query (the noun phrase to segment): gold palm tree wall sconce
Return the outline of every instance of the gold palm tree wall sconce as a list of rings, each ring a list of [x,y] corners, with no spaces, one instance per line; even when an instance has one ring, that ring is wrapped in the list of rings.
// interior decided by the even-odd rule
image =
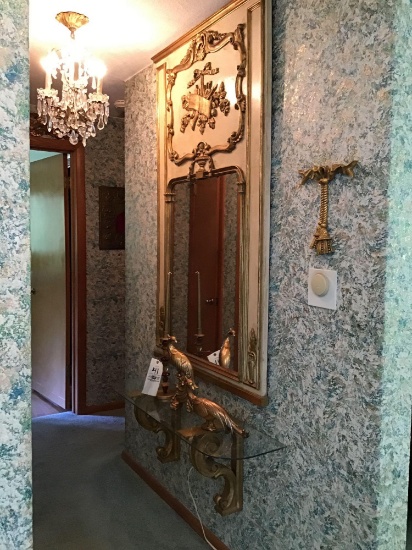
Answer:
[[[328,187],[330,182],[334,179],[336,175],[340,173],[353,178],[353,168],[359,162],[355,160],[346,165],[342,164],[334,164],[330,166],[314,166],[307,170],[299,170],[299,174],[303,177],[300,183],[301,186],[311,179],[316,180],[321,187],[321,198],[320,213],[319,220],[314,235],[310,244],[310,248],[315,248],[318,255],[322,255],[334,252],[332,245],[332,239],[328,231]]]

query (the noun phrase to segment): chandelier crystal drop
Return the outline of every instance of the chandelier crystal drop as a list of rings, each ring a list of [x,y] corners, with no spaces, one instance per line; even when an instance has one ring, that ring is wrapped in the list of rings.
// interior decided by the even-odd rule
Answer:
[[[106,72],[106,67],[102,61],[88,54],[78,46],[75,40],[75,31],[89,21],[85,15],[74,12],[62,12],[56,15],[56,19],[71,31],[71,39],[69,45],[59,50],[52,50],[41,62],[46,74],[45,81],[45,87],[37,89],[38,95],[37,111],[41,122],[59,138],[68,137],[71,144],[76,145],[80,139],[85,147],[88,138],[96,136],[97,130],[102,130],[107,123],[109,115],[109,96],[102,92],[103,77]],[[57,79],[60,72],[62,84],[62,92],[60,100],[57,90],[52,88],[52,78]],[[88,93],[88,84],[94,92]]]

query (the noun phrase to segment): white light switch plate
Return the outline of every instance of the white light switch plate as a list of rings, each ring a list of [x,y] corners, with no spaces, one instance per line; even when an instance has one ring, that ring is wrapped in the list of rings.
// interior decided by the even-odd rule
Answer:
[[[308,305],[334,310],[338,309],[336,303],[337,301],[337,272],[332,270],[309,268],[308,287]],[[329,288],[327,293],[323,296],[317,296],[313,291],[311,285],[311,281],[313,277],[316,273],[320,273],[328,279],[329,284]]]

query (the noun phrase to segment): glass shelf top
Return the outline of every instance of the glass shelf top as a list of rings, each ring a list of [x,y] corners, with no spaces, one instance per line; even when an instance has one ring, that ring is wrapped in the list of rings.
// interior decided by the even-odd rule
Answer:
[[[138,412],[143,414],[147,421],[173,433],[185,444],[208,456],[225,460],[245,460],[276,452],[286,448],[286,446],[276,438],[271,437],[246,424],[239,423],[247,433],[247,437],[242,437],[234,432],[224,433],[223,431],[213,432],[203,429],[204,419],[192,412],[188,412],[184,403],[177,412],[170,407],[170,399],[161,399],[143,394],[139,391],[128,392],[116,389],[118,393],[137,408]]]

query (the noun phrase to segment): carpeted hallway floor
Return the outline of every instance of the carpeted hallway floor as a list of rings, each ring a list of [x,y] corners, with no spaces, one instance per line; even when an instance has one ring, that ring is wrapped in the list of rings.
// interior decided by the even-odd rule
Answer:
[[[63,413],[33,419],[33,464],[34,550],[202,550],[209,549],[208,545],[136,475],[120,458],[124,436],[124,418],[109,416],[77,416],[70,413]]]

